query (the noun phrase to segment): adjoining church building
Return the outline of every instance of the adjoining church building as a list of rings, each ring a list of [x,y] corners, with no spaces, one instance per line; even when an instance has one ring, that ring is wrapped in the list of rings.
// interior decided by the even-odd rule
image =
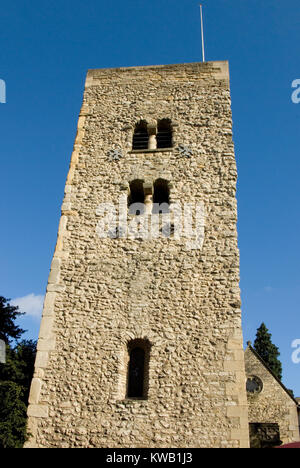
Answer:
[[[228,62],[207,62],[185,64],[90,70],[87,75],[75,142],[65,189],[57,240],[46,292],[28,409],[28,428],[31,435],[26,447],[162,447],[249,448],[248,406],[241,320],[241,305],[239,283],[239,253],[237,239],[236,164],[232,134],[232,119]],[[291,437],[287,426],[281,435]]]
[[[247,380],[246,385],[248,399],[250,438],[250,446],[254,448],[263,448],[272,447],[291,442],[300,440],[299,433],[299,406],[298,402],[269,368],[249,343],[245,352],[245,367]]]

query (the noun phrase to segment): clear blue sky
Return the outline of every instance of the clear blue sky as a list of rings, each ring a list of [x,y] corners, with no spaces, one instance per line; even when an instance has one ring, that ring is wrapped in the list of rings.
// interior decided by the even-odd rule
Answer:
[[[44,295],[57,232],[64,187],[74,140],[87,69],[96,68],[190,62],[202,60],[198,1],[191,0],[136,0],[107,2],[102,0],[69,1],[15,0],[2,7],[0,21],[0,79],[5,80],[7,88],[7,103],[0,105],[1,139],[1,166],[0,295],[14,299],[26,296],[35,297]],[[207,60],[230,60],[234,138],[238,168],[239,245],[241,256],[241,280],[244,339],[253,341],[258,327],[264,321],[272,334],[273,342],[279,347],[284,370],[283,382],[300,396],[300,366],[291,362],[292,341],[300,338],[299,299],[299,230],[299,148],[300,106],[291,102],[292,81],[300,78],[299,44],[300,40],[300,0],[210,0],[203,3]],[[29,315],[19,323],[28,330],[26,337],[37,338],[40,318]]]

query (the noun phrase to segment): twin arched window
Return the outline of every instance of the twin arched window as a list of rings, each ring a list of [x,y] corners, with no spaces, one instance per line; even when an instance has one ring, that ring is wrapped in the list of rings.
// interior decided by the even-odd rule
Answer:
[[[151,187],[148,183],[146,187],[143,180],[137,179],[130,183],[130,193],[128,199],[128,204],[129,214],[134,215],[139,215],[144,214],[147,203],[149,203],[149,196],[151,199],[151,212],[154,214],[165,213],[169,213],[170,196],[169,185],[168,181],[164,179],[160,178],[155,181]]]
[[[170,148],[173,146],[172,127],[170,119],[163,119],[158,121],[156,126],[148,125],[146,121],[142,120],[136,124],[134,132],[133,139],[132,149],[135,150],[151,149]]]

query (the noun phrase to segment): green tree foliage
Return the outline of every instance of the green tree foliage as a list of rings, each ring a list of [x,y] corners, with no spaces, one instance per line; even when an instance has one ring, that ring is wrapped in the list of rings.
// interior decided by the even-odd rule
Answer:
[[[282,378],[282,364],[278,358],[280,355],[279,349],[272,343],[271,336],[272,336],[264,323],[263,322],[257,330],[256,338],[254,342],[254,348],[255,350],[278,379],[281,380]]]
[[[11,306],[9,303],[9,299],[6,299],[2,296],[0,296],[0,338],[7,343],[11,342],[13,339],[18,340],[24,332],[21,328],[15,325],[14,321],[20,316],[25,313],[20,312],[17,306]]]
[[[26,405],[23,400],[24,394],[23,387],[12,381],[0,381],[0,448],[22,448],[26,438]]]
[[[32,380],[36,348],[36,342],[29,340],[21,340],[12,347],[12,341],[20,337],[25,332],[13,323],[17,317],[21,315],[17,307],[10,306],[7,300],[0,296],[0,338],[6,342],[6,364],[0,364],[0,448],[21,448],[26,440],[26,426],[27,418],[26,414],[31,378]]]

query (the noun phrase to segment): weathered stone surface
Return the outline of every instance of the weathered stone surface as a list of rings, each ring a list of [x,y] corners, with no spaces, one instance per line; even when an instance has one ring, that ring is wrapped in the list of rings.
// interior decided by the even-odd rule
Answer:
[[[235,195],[237,174],[232,137],[232,125],[228,62],[98,70],[88,71],[83,102],[66,187],[56,248],[45,301],[44,314],[55,319],[42,322],[35,375],[43,375],[38,403],[28,409],[33,435],[27,446],[52,447],[248,447],[247,405],[242,344],[239,280],[239,257],[236,228],[237,212]],[[153,240],[139,240],[124,238],[99,238],[97,234],[98,221],[97,208],[101,203],[110,202],[118,205],[120,195],[127,193],[130,182],[135,179],[142,179],[149,188],[159,178],[169,181],[170,203],[203,203],[205,211],[204,235],[196,246],[188,246],[185,239],[161,237]],[[133,339],[147,340],[151,344],[147,400],[127,400],[126,395],[128,353],[126,344]],[[171,150],[132,151],[132,136],[136,124],[141,118],[152,124],[163,118],[171,119],[173,127],[173,146]],[[117,147],[124,157],[112,161],[107,155]],[[181,144],[188,149],[188,157],[180,157],[177,149]]]

